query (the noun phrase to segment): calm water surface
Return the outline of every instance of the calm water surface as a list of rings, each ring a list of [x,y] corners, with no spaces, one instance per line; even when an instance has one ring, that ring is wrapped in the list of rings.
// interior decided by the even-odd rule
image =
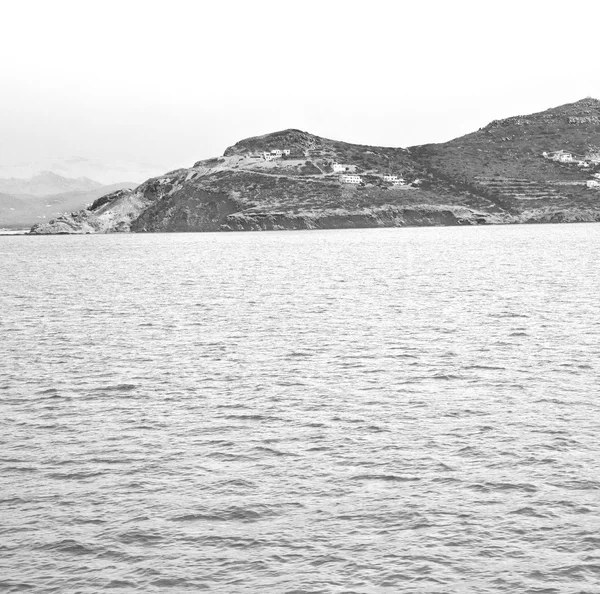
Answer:
[[[91,593],[112,589],[124,592],[307,593],[599,593],[600,585],[600,225],[541,226],[296,232],[0,238],[0,591]]]

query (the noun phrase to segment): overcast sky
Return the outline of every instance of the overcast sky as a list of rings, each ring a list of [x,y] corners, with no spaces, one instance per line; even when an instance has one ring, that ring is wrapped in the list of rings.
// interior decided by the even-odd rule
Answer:
[[[167,168],[190,165],[196,160],[216,155],[241,138],[287,128],[298,128],[326,137],[366,144],[400,146],[443,141],[473,131],[493,119],[537,111],[588,96],[600,97],[600,78],[597,73],[599,12],[597,0],[566,4],[546,0],[494,1],[449,0],[344,2],[335,0],[303,1],[151,1],[17,0],[2,2],[0,46],[0,164],[73,155],[106,159],[118,158],[164,164]]]

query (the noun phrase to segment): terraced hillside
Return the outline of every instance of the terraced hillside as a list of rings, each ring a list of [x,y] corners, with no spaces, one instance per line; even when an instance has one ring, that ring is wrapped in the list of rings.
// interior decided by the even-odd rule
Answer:
[[[493,121],[482,129],[445,143],[410,147],[410,155],[428,169],[433,175],[469,185],[476,192],[491,193],[491,198],[498,197],[511,212],[520,210],[520,201],[535,199],[548,202],[547,206],[560,206],[564,208],[593,207],[597,205],[597,195],[585,188],[585,180],[600,169],[600,165],[591,163],[590,167],[583,169],[576,163],[563,163],[544,158],[543,153],[562,150],[578,155],[584,155],[598,150],[600,143],[600,101],[591,97],[534,114]],[[570,182],[558,187],[557,182]]]

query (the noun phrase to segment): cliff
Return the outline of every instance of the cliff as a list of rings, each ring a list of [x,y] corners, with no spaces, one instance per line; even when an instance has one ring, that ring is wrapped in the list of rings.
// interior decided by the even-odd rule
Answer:
[[[593,156],[600,145],[600,101],[587,99],[539,113],[496,121],[474,133],[446,143],[405,148],[362,146],[319,137],[299,130],[291,129],[243,140],[226,149],[222,157],[196,162],[193,166],[150,179],[133,190],[116,192],[94,202],[88,209],[33,227],[31,234],[72,233],[211,231],[485,224],[600,220],[600,192],[585,185],[600,168]],[[542,154],[555,151],[570,151],[578,156],[570,163],[561,163]],[[339,174],[358,176],[359,183],[344,183]],[[386,174],[401,178],[395,184]]]

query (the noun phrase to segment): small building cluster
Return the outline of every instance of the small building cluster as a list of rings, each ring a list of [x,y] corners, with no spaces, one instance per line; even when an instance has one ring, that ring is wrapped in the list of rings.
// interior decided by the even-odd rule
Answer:
[[[571,163],[575,161],[575,160],[572,154],[567,152],[563,150],[552,152],[543,152],[542,156],[547,159],[558,162],[565,163]]]
[[[343,172],[347,170],[346,166],[337,162],[333,162],[332,165],[332,169],[334,173],[338,173]]]
[[[587,152],[585,156],[581,156],[562,150],[551,152],[543,152],[542,156],[546,159],[561,163],[577,164],[577,166],[588,169],[592,166],[600,165],[600,152],[594,151]],[[600,189],[600,173],[593,173],[590,179],[585,181],[586,187],[590,189]],[[575,183],[582,184],[585,182],[581,181]]]
[[[289,156],[292,150],[288,149],[275,149],[268,152],[263,152],[262,155],[265,161],[272,161],[277,159],[281,159],[284,156]]]
[[[600,152],[588,152],[585,156],[579,155],[562,150],[558,151],[550,152],[543,152],[542,156],[547,159],[557,162],[575,164],[580,167],[587,168],[591,166],[600,164]]]

